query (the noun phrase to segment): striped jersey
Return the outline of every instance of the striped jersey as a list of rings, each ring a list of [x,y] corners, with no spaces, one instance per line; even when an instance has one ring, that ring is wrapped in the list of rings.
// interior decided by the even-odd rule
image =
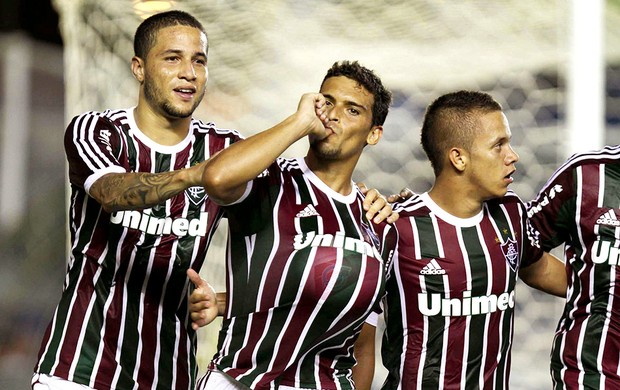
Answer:
[[[73,118],[65,133],[65,144],[71,188],[70,219],[71,250],[61,298],[43,339],[35,372],[48,374],[99,389],[192,389],[196,378],[195,337],[188,314],[188,268],[200,269],[205,257],[207,247],[222,214],[221,209],[207,197],[203,187],[193,187],[150,209],[108,213],[87,193],[94,180],[109,172],[166,172],[197,164],[240,138],[235,131],[217,129],[213,124],[192,119],[188,136],[176,146],[164,146],[155,143],[139,130],[133,117],[133,109],[86,113]]]
[[[314,389],[354,389],[350,370],[355,362],[352,352],[353,345],[368,314],[377,307],[384,290],[384,263],[379,252],[380,239],[366,219],[362,204],[363,198],[356,186],[349,196],[344,196],[332,190],[308,169],[303,159],[287,159],[279,158],[260,176],[249,184],[250,189],[239,202],[225,208],[229,224],[227,276],[227,310],[219,336],[218,349],[211,365],[253,389],[276,389],[280,386]]]
[[[547,251],[563,243],[569,287],[565,306],[554,337],[551,356],[551,371],[555,389],[574,388],[603,389],[615,389],[620,387],[620,274],[616,269],[619,259],[620,247],[620,146],[608,146],[602,150],[574,155],[556,171],[528,207],[531,223],[538,233],[537,242]]]
[[[399,205],[400,219],[395,223],[398,239],[393,259],[389,262],[384,307],[386,326],[382,344],[382,358],[388,374],[382,389],[508,389],[517,273],[519,268],[539,259],[543,252],[531,245],[527,235],[525,206],[514,193],[509,192],[506,196],[485,202],[482,211],[476,216],[465,219],[454,217],[437,206],[427,193],[413,196]]]

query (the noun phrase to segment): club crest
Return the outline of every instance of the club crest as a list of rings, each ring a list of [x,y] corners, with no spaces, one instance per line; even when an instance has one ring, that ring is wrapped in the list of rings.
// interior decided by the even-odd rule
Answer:
[[[517,245],[516,241],[509,237],[506,242],[501,245],[501,249],[507,262],[508,262],[513,270],[516,270],[517,264],[517,260],[519,256]]]
[[[185,190],[185,193],[187,197],[194,205],[198,206],[203,202],[206,197],[206,192],[204,188],[199,186],[195,186],[189,188]]]

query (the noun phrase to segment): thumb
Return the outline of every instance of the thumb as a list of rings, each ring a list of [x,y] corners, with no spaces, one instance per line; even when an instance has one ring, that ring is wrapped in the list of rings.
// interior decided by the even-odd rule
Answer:
[[[189,280],[193,283],[196,288],[199,288],[204,286],[205,282],[195,270],[191,268],[189,268],[186,273],[189,278]]]

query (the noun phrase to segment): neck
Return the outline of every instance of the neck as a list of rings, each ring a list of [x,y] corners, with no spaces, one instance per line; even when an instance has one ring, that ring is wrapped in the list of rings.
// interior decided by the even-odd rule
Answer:
[[[429,195],[434,202],[445,211],[454,216],[460,218],[469,218],[478,214],[482,209],[483,201],[476,193],[475,189],[470,189],[466,186],[461,185],[458,180],[448,178],[440,176],[436,178],[435,183],[429,193]]]
[[[182,141],[188,135],[191,117],[185,118],[172,118],[166,117],[152,110],[149,106],[142,104],[138,104],[134,110],[134,117],[137,125],[142,132],[152,140],[160,145],[171,146],[175,145]]]
[[[334,191],[346,196],[350,194],[352,190],[352,178],[353,170],[355,166],[355,162],[323,159],[317,158],[310,150],[308,154],[305,158],[305,161],[309,169],[323,182]]]

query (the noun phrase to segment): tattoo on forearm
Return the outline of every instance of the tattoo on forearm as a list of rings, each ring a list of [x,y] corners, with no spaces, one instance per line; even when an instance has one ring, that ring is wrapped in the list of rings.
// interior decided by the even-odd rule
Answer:
[[[138,209],[150,207],[159,204],[177,194],[184,189],[180,184],[175,184],[175,178],[176,172],[168,172],[164,173],[152,174],[147,173],[123,174],[112,174],[101,178],[92,189],[93,196],[107,204],[107,208],[115,210],[126,209]]]

